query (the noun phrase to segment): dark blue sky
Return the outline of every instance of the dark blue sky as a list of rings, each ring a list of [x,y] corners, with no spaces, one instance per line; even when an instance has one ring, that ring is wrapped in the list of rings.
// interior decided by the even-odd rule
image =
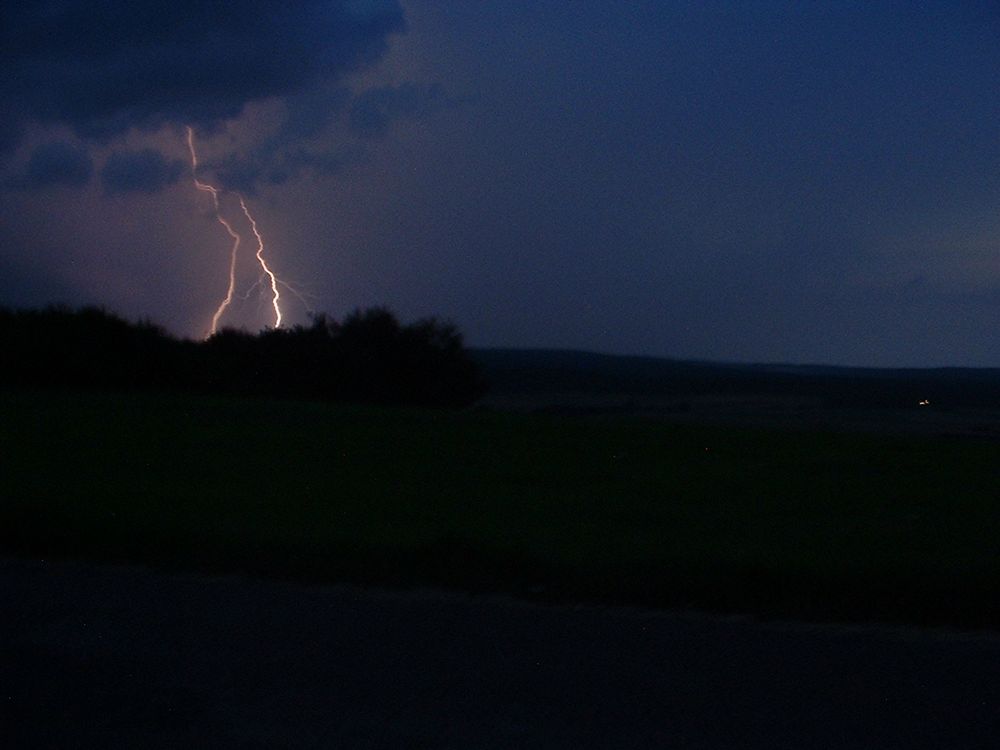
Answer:
[[[432,314],[454,319],[475,345],[561,347],[714,359],[881,365],[1000,365],[1000,11],[994,3],[586,2],[343,1],[212,3],[143,4],[69,0],[0,11],[5,58],[2,91],[12,110],[0,132],[3,176],[0,210],[0,305],[98,302],[132,317],[151,317],[180,335],[201,336],[226,289],[229,241],[191,177],[183,127],[194,126],[206,180],[232,191],[222,199],[224,215],[240,220],[235,190],[247,195],[277,272],[305,296],[305,304],[286,293],[288,322],[303,322],[307,307],[340,315],[355,307],[386,303],[406,319]],[[243,255],[235,300],[222,321],[257,329],[269,322],[250,253]]]

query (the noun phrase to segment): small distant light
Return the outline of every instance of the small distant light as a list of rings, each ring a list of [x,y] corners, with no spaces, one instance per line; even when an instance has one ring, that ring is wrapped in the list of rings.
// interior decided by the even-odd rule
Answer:
[[[926,399],[925,399],[918,402],[918,405],[922,406],[926,406],[930,405],[930,401]]]

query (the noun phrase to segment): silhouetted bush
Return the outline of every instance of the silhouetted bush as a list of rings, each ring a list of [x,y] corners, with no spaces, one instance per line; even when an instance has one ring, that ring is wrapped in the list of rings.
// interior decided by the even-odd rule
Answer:
[[[382,308],[354,312],[341,323],[320,314],[309,325],[252,334],[227,328],[203,342],[179,341],[150,323],[131,324],[101,309],[50,308],[42,311],[0,311],[0,344],[3,354],[0,382],[19,385],[128,389],[163,388],[203,392],[303,398],[401,405],[460,407],[472,403],[485,389],[478,369],[464,348],[460,334],[454,326],[430,318],[404,327],[389,311]]]

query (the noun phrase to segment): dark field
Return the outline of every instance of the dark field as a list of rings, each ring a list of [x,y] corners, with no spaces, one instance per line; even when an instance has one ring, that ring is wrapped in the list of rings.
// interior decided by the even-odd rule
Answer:
[[[281,577],[397,585],[430,584],[548,599],[608,601],[787,617],[1000,627],[1000,443],[986,439],[674,423],[625,417],[546,416],[478,411],[456,413],[180,396],[6,391],[0,394],[0,542],[6,552],[130,561],[184,568],[245,571]]]

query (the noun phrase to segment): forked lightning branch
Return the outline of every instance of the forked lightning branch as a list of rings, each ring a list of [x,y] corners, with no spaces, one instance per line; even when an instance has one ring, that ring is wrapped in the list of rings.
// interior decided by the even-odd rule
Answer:
[[[209,338],[218,331],[220,321],[232,302],[235,291],[237,266],[242,237],[222,213],[220,195],[226,191],[198,178],[198,160],[194,142],[194,133],[192,127],[187,127],[187,142],[191,157],[192,179],[197,190],[211,194],[214,214],[217,222],[225,229],[232,241],[229,264],[228,283],[226,292],[212,317],[208,334]],[[267,279],[267,286],[270,290],[274,319],[273,327],[279,328],[282,323],[281,297],[278,286],[287,284],[279,279],[268,264],[265,255],[265,244],[254,217],[251,213],[243,196],[236,193],[241,208],[250,226],[257,243],[257,248],[254,256],[261,270],[261,279]]]

